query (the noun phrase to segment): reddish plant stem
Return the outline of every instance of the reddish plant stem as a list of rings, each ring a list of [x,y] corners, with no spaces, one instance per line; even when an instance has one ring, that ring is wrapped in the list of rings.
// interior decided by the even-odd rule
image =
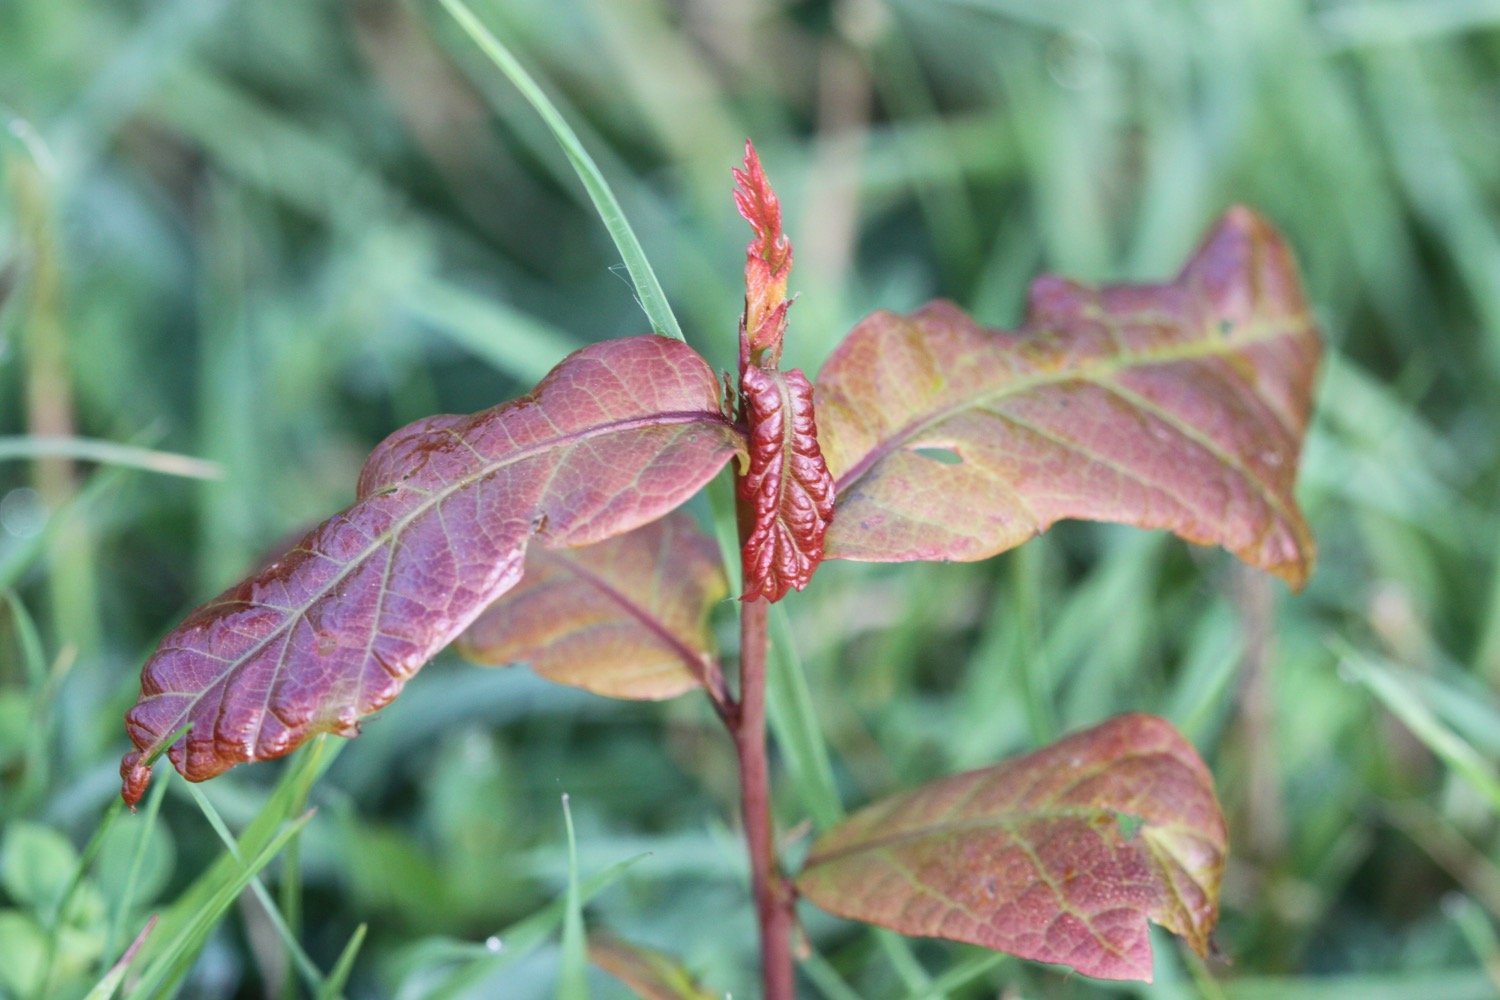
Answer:
[[[793,920],[793,895],[777,864],[770,794],[766,730],[765,690],[768,646],[767,629],[769,603],[760,599],[741,604],[740,699],[729,722],[739,761],[743,819],[759,926],[765,1000],[794,1000],[794,969],[791,948]]]

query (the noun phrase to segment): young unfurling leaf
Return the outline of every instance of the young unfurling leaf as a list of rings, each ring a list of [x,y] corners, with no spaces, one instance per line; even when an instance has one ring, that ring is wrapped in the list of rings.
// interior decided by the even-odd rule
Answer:
[[[203,780],[244,761],[282,756],[319,731],[353,734],[360,719],[393,700],[409,677],[520,578],[527,546],[533,539],[550,548],[589,544],[629,531],[672,510],[696,492],[740,447],[740,435],[720,412],[718,383],[706,362],[683,343],[646,335],[594,345],[567,357],[526,397],[470,416],[429,417],[395,433],[373,452],[360,478],[357,502],[308,534],[281,558],[196,611],[167,636],[143,670],[140,699],[126,717],[134,749],[121,763],[126,802],[139,800],[150,774],[145,763],[186,725],[187,733],[166,749],[169,759],[189,780]]]
[[[1026,323],[1015,333],[981,328],[951,304],[935,303],[908,317],[877,312],[860,324],[832,355],[816,380],[823,449],[835,477],[838,501],[827,543],[828,557],[870,561],[975,560],[1009,549],[1064,517],[1103,520],[1171,530],[1189,541],[1218,545],[1300,587],[1310,570],[1315,546],[1292,494],[1321,346],[1289,251],[1272,226],[1245,208],[1228,213],[1173,283],[1090,289],[1053,277],[1034,284]]]
[[[745,589],[744,600],[779,601],[789,589],[804,589],[822,558],[824,539],[833,509],[833,484],[819,447],[812,401],[813,390],[802,371],[769,371],[751,366],[743,375],[742,392],[749,431],[749,469],[739,483],[743,510],[750,523],[742,527]]]
[[[1191,745],[1161,718],[1128,714],[1070,736],[1042,750],[992,767],[947,778],[870,805],[816,840],[796,885],[803,895],[827,911],[911,934],[955,939],[1043,962],[1063,964],[1091,977],[1150,980],[1152,967],[1148,920],[1183,936],[1199,955],[1206,953],[1216,917],[1228,835],[1209,772]]]
[[[735,205],[750,224],[755,236],[747,248],[745,310],[741,322],[741,414],[749,434],[749,468],[739,480],[744,600],[779,601],[789,589],[804,589],[823,556],[824,539],[833,507],[833,484],[819,446],[811,386],[802,371],[778,371],[789,304],[785,296],[792,258],[791,244],[782,230],[780,206],[752,144],[746,142],[744,169],[735,169]]]
[[[745,273],[746,295],[741,331],[741,370],[751,365],[774,368],[779,364],[789,304],[785,296],[793,257],[791,243],[783,232],[779,201],[767,178],[753,145],[746,140],[744,166],[733,171],[736,184],[734,199],[738,211],[752,227],[754,238],[748,246]]]

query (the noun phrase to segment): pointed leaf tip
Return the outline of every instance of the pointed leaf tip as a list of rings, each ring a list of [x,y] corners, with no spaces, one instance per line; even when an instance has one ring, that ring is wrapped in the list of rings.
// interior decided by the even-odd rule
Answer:
[[[749,256],[763,260],[772,274],[789,270],[791,259],[791,245],[783,231],[780,204],[751,141],[746,139],[744,167],[732,170],[736,185],[734,199],[739,214],[751,225],[755,238],[747,248]]]
[[[871,805],[826,833],[814,845],[796,885],[804,896],[829,912],[911,934],[949,938],[1039,961],[1066,965],[1086,975],[1107,979],[1151,979],[1150,920],[1182,936],[1202,956],[1217,918],[1227,832],[1208,770],[1191,745],[1163,719],[1127,714],[1066,738],[1042,750],[986,769],[946,778]]]
[[[770,359],[766,367],[773,367],[779,358],[786,325],[787,284],[792,262],[792,247],[783,230],[780,204],[751,142],[746,140],[744,167],[732,170],[736,185],[734,193],[736,208],[751,226],[754,237],[748,246],[745,273],[746,292],[745,311],[742,320],[742,367],[751,360],[760,365],[761,354]]]

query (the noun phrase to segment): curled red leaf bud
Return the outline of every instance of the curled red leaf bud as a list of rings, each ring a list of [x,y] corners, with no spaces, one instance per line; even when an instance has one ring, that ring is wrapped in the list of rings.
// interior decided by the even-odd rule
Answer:
[[[824,540],[833,512],[834,485],[818,443],[811,385],[801,371],[778,372],[751,366],[742,375],[742,394],[750,433],[748,473],[739,480],[742,515],[744,600],[779,601],[789,589],[804,589],[823,556]]]
[[[750,223],[755,237],[747,246],[745,309],[741,327],[741,370],[752,364],[774,368],[779,361],[789,303],[786,298],[787,283],[793,257],[791,243],[783,231],[779,201],[770,184],[752,144],[746,140],[744,167],[733,170],[736,187],[734,197],[737,210]]]

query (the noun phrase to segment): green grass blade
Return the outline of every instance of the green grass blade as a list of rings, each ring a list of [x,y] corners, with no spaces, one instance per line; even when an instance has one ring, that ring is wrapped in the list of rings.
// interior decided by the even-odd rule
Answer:
[[[11,588],[32,566],[53,540],[73,519],[91,511],[95,503],[113,487],[120,483],[126,471],[123,467],[112,465],[91,476],[85,485],[65,504],[54,511],[41,531],[25,539],[0,556],[0,588]]]
[[[812,695],[797,651],[788,617],[780,605],[772,605],[770,617],[772,643],[767,690],[767,700],[769,720],[778,744],[784,751],[793,784],[817,827],[824,830],[838,821],[843,814],[827,746],[815,714]]]
[[[829,962],[821,955],[815,952],[800,960],[800,970],[826,1000],[861,1000],[861,995],[848,985]]]
[[[622,257],[632,281],[640,305],[657,332],[685,342],[685,336],[643,248],[607,181],[575,132],[552,101],[504,44],[480,22],[463,0],[441,0],[466,34],[517,88],[538,113],[557,140],[577,174]],[[709,501],[715,524],[733,523],[731,494],[710,484]],[[729,544],[721,534],[719,539],[732,580],[738,579],[737,541],[732,555]]]
[[[41,915],[50,925],[40,978],[40,995],[49,995],[49,989],[57,957],[57,949],[63,928],[67,922],[67,916],[76,897],[83,885],[86,876],[123,808],[123,800],[116,797],[106,809],[105,813],[82,851],[74,873],[56,908],[56,912]]]
[[[277,928],[290,950],[294,944],[293,955],[301,952],[303,886],[302,881],[301,838],[292,838],[284,850],[277,899],[280,918],[284,927]],[[283,979],[281,992],[282,1000],[297,1000],[299,994],[293,978],[288,976]],[[321,978],[321,973],[308,958],[304,967],[299,961],[305,979],[310,968],[314,978]],[[316,992],[320,994],[327,990],[326,977]],[[256,895],[267,896],[263,887]]]
[[[562,958],[558,994],[559,1000],[587,1000],[587,956],[586,937],[579,888],[576,836],[571,813],[569,796],[565,793],[561,799],[566,828],[568,848],[568,874],[562,942]]]
[[[1493,563],[1489,585],[1489,599],[1478,639],[1475,646],[1474,662],[1480,675],[1487,679],[1493,687],[1500,688],[1500,558]],[[1490,551],[1500,551],[1500,544],[1494,544]]]
[[[297,835],[312,817],[313,812],[309,811],[283,828],[247,865],[239,866],[235,875],[227,880],[215,880],[202,904],[180,922],[173,937],[166,943],[162,952],[147,969],[139,983],[130,995],[139,998],[158,997],[171,991],[188,972],[199,951],[219,920],[255,876],[269,864],[291,838]]]
[[[607,181],[573,130],[546,94],[505,45],[486,28],[462,0],[442,0],[443,5],[469,37],[517,88],[543,119],[556,138],[587,191],[600,217],[618,248],[635,288],[641,306],[656,332],[681,340],[685,338],[663,290],[637,238]]]
[[[224,471],[220,464],[189,456],[105,440],[76,437],[30,435],[0,437],[0,461],[35,459],[41,457],[65,457],[181,477],[208,480],[223,479]]]
[[[130,996],[153,997],[186,974],[203,944],[238,895],[310,818],[309,812],[292,821],[297,806],[306,799],[307,792],[337,756],[345,742],[320,737],[297,753],[258,815],[242,831],[237,842],[241,856],[253,859],[247,865],[227,852],[193,882],[162,915],[159,926],[143,950],[142,959],[146,964],[141,984],[149,989],[132,991]],[[155,778],[159,781],[175,780],[175,775],[164,773]]]
[[[1010,955],[996,952],[975,955],[960,963],[932,982],[926,991],[915,996],[912,1000],[943,1000],[955,992],[982,978],[1012,959]]]
[[[567,898],[556,900],[530,916],[512,925],[482,944],[465,942],[435,941],[422,946],[423,958],[440,961],[444,957],[467,961],[428,994],[429,1000],[450,1000],[467,995],[467,991],[525,956],[548,939],[565,920]],[[581,882],[577,896],[581,907],[616,882],[629,868],[648,855],[642,854],[613,865]]]
[[[39,690],[45,685],[47,678],[47,668],[41,637],[34,618],[13,590],[7,589],[0,593],[0,597],[9,605],[28,685],[35,691]]]
[[[1327,1000],[1331,998],[1358,998],[1364,1000],[1493,1000],[1496,985],[1480,970],[1409,971],[1401,970],[1388,973],[1355,974],[1335,976],[1283,977],[1247,977],[1231,980],[1226,984],[1225,995],[1229,1000]]]
[[[326,984],[323,976],[302,947],[277,904],[257,874],[249,879],[249,886],[287,950],[299,972],[306,981],[309,988],[315,995],[323,992]],[[238,844],[217,810],[197,786],[189,784],[186,789],[232,857],[243,861]]]
[[[55,678],[49,673],[39,628],[29,610],[14,591],[5,588],[0,595],[10,607],[12,624],[27,683],[31,722],[26,731],[23,751],[24,765],[23,780],[13,796],[0,803],[0,817],[25,815],[47,788],[52,770],[51,749],[56,723],[51,707],[56,690]]]
[[[1493,923],[1482,907],[1473,899],[1467,896],[1451,896],[1443,899],[1443,911],[1453,922],[1483,968],[1487,970],[1498,991],[1500,991],[1500,938]]]
[[[353,968],[354,963],[367,935],[368,924],[361,923],[355,930],[324,982],[324,986],[317,995],[318,1000],[336,1000],[342,995]]]
[[[922,993],[930,987],[932,979],[915,955],[905,938],[896,932],[877,927],[871,929],[876,943],[908,993],[915,995]]]
[[[127,871],[125,883],[116,909],[110,920],[109,928],[102,953],[106,962],[112,954],[116,943],[122,938],[144,861],[147,846],[155,830],[168,781],[158,781],[148,794],[141,818],[140,826]]]
[[[412,315],[439,330],[453,341],[504,373],[527,385],[540,380],[565,355],[580,346],[563,332],[519,310],[511,308],[492,297],[481,295],[441,279],[432,278],[417,281],[404,305]]]
[[[158,918],[153,916],[148,921],[131,945],[120,958],[88,993],[83,1000],[111,1000],[123,982],[137,954],[157,924]]]
[[[781,605],[772,605],[770,614],[771,650],[767,688],[767,706],[769,721],[778,745],[785,755],[792,783],[817,829],[827,829],[844,815],[827,746],[816,716],[812,694],[796,646],[789,619]],[[926,983],[927,976],[905,939],[898,935],[880,932],[877,939],[881,949],[907,986]]]
[[[1431,751],[1482,794],[1496,813],[1500,815],[1500,777],[1488,760],[1438,718],[1410,685],[1401,678],[1400,672],[1338,640],[1334,640],[1335,651],[1340,655],[1340,667],[1352,678],[1367,689]]]
[[[1040,601],[1043,548],[1042,544],[1029,544],[1011,554],[1011,572],[1015,595],[1013,612],[1017,623],[1016,636],[1017,649],[1015,659],[1021,666],[1018,679],[1034,745],[1047,745],[1058,737],[1060,727],[1050,695],[1051,674],[1046,657],[1042,652],[1040,636],[1041,620]]]

